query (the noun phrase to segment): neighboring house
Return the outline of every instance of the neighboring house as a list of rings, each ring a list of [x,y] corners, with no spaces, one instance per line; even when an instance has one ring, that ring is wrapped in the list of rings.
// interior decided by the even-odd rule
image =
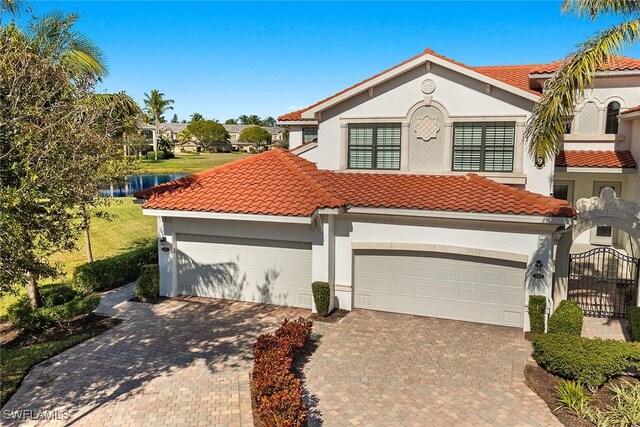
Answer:
[[[176,151],[197,151],[202,146],[196,141],[179,142],[178,138],[178,134],[188,127],[188,123],[162,123],[160,126],[160,132],[163,137],[175,143]],[[254,125],[246,125],[224,124],[223,125],[229,134],[229,141],[231,145],[237,148],[244,148],[254,145],[249,143],[245,143],[238,141],[239,136],[243,129]],[[284,128],[280,127],[264,127],[272,136],[272,143],[280,142],[284,141]],[[145,131],[147,140],[152,144],[155,127],[149,124],[144,124],[139,126],[141,130]]]
[[[185,294],[307,307],[312,307],[311,281],[330,282],[333,306],[349,310],[353,307],[517,327],[529,330],[526,306],[529,294],[545,294],[552,309],[563,299],[575,299],[586,306],[584,286],[596,287],[598,303],[614,301],[638,304],[637,279],[631,272],[637,251],[640,228],[636,161],[640,148],[640,106],[640,63],[637,59],[614,57],[579,104],[555,163],[529,158],[524,128],[546,81],[559,64],[470,67],[428,50],[420,54],[302,110],[283,115],[278,120],[290,130],[290,151],[275,150],[135,194],[146,200],[142,211],[158,218],[162,296]],[[569,252],[599,244],[605,247],[581,256],[588,261],[615,256],[618,271],[573,271],[583,262]],[[618,280],[612,288],[600,285]],[[612,188],[621,199],[613,199]]]

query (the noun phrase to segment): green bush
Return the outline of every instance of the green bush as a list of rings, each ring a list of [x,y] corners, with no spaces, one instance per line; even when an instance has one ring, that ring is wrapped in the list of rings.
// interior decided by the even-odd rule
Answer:
[[[312,291],[316,308],[319,315],[326,316],[328,313],[330,305],[330,285],[326,282],[320,281],[316,281],[312,283]]]
[[[621,374],[630,368],[639,366],[640,360],[640,344],[621,341],[585,338],[571,335],[547,333],[549,334],[537,334],[532,338],[533,350],[533,357],[541,367],[552,373],[568,379],[579,381],[583,384],[590,387],[598,387],[605,383],[608,379]]]
[[[548,332],[551,333],[565,334],[569,335],[580,336],[582,331],[583,319],[583,314],[582,310],[574,301],[564,300],[560,302],[558,307],[550,317],[549,319]]]
[[[141,266],[149,264],[154,264],[158,262],[157,253],[157,248],[154,246],[148,246],[117,255],[104,259],[81,265],[74,270],[73,277],[73,284],[76,289],[86,293],[111,289],[131,282],[137,279],[141,272]]]
[[[146,156],[147,160],[155,160],[155,158],[154,151],[150,151],[146,153]],[[157,154],[157,158],[158,160],[165,159],[165,155],[164,151],[158,151]]]
[[[79,295],[78,291],[67,285],[59,285],[55,286],[51,286],[39,288],[43,302],[44,307],[51,307],[59,305],[70,301],[74,299]]]
[[[531,331],[533,334],[545,332],[545,325],[546,303],[546,297],[541,295],[530,295],[529,298],[528,307],[530,326]]]
[[[594,399],[586,393],[580,382],[562,380],[556,390],[556,398],[561,405],[556,409],[559,409],[565,407],[572,411],[581,418],[585,418],[589,412],[589,403]]]
[[[98,307],[100,300],[100,296],[96,294],[89,294],[91,295],[79,296],[71,300],[58,305],[41,307],[43,308],[32,309],[27,298],[22,298],[8,309],[8,317],[10,322],[15,326],[35,331],[40,330],[56,325],[62,325],[69,322],[79,316],[89,314]]]
[[[137,280],[135,286],[135,293],[138,298],[143,301],[151,301],[149,302],[157,301],[159,297],[159,280],[160,282],[159,268],[159,264],[142,265],[141,275]]]
[[[630,326],[631,337],[634,342],[640,342],[640,307],[634,306],[629,308],[628,313],[628,318]]]

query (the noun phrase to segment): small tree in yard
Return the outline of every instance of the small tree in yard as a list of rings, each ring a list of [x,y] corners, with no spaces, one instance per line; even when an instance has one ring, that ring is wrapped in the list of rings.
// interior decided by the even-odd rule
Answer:
[[[243,129],[238,138],[239,142],[247,142],[256,145],[260,145],[267,144],[271,142],[271,134],[265,129],[256,125]]]
[[[223,125],[211,120],[200,120],[189,124],[185,130],[189,134],[201,142],[205,148],[210,148],[218,144],[226,144],[229,140],[229,135]]]

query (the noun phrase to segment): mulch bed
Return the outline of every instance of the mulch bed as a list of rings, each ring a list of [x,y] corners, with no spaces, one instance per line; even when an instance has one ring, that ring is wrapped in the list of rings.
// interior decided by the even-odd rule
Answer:
[[[564,408],[557,410],[559,404],[556,398],[556,390],[562,379],[546,371],[534,362],[529,362],[525,367],[525,383],[545,401],[550,409],[563,425],[570,427],[590,427],[594,425],[587,420],[578,418],[574,413]],[[613,393],[608,389],[607,385],[618,384],[624,380],[633,383],[639,381],[632,377],[623,376],[610,381],[598,389],[592,396],[593,400],[590,404],[592,407],[596,407],[602,410],[612,403]]]
[[[343,318],[349,314],[349,311],[342,309],[335,309],[326,316],[323,317],[316,313],[313,313],[307,318],[315,322],[330,323],[336,323],[340,322]]]
[[[35,333],[14,328],[7,322],[0,324],[0,346],[5,350],[14,349],[54,340],[61,340],[77,334],[90,332],[95,335],[105,331],[121,323],[121,320],[92,313],[79,318],[71,322],[63,327],[59,326]]]

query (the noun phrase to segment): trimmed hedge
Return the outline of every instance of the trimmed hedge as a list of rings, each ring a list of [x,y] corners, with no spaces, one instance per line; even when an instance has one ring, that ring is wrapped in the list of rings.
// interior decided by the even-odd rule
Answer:
[[[251,393],[256,405],[256,411],[265,427],[287,426],[296,427],[305,425],[308,410],[302,399],[302,384],[300,379],[295,377],[293,369],[294,359],[299,356],[310,338],[312,327],[312,322],[302,318],[293,321],[285,320],[274,334],[263,334],[259,336],[253,348],[254,362],[251,380]]]
[[[545,333],[545,325],[546,303],[546,297],[541,295],[531,295],[529,297],[528,308],[531,332],[534,334],[541,333]]]
[[[558,306],[558,307],[550,317],[548,327],[548,332],[562,334],[577,336],[581,336],[583,321],[583,311],[575,302],[567,300],[562,300]]]
[[[640,342],[640,307],[633,306],[628,308],[628,318],[630,326],[631,337],[634,342]]]
[[[142,267],[140,276],[137,280],[135,286],[135,294],[140,300],[152,302],[159,300],[159,285],[160,277],[158,264],[143,265]]]
[[[76,298],[58,305],[41,307],[43,308],[32,309],[27,298],[22,299],[8,309],[8,317],[10,322],[15,326],[34,331],[42,330],[55,325],[63,325],[80,316],[89,314],[98,307],[100,300],[100,296],[95,294],[83,296],[78,295]]]
[[[73,284],[75,288],[83,292],[87,293],[112,289],[136,280],[139,276],[143,265],[154,264],[158,263],[157,249],[154,245],[136,249],[108,258],[81,265],[74,270],[73,277]]]
[[[318,281],[312,282],[312,291],[314,299],[316,309],[319,315],[324,316],[328,315],[330,304],[330,287],[328,282]]]
[[[146,156],[147,160],[155,160],[155,158],[154,151],[150,151],[146,153]],[[157,153],[157,158],[158,160],[165,159],[166,157],[165,152],[159,150]]]
[[[537,334],[532,338],[533,350],[533,356],[537,363],[549,372],[571,380],[579,381],[583,384],[590,387],[599,387],[612,377],[619,375],[632,368],[640,368],[640,343],[633,343],[611,340],[593,339],[563,334]]]

